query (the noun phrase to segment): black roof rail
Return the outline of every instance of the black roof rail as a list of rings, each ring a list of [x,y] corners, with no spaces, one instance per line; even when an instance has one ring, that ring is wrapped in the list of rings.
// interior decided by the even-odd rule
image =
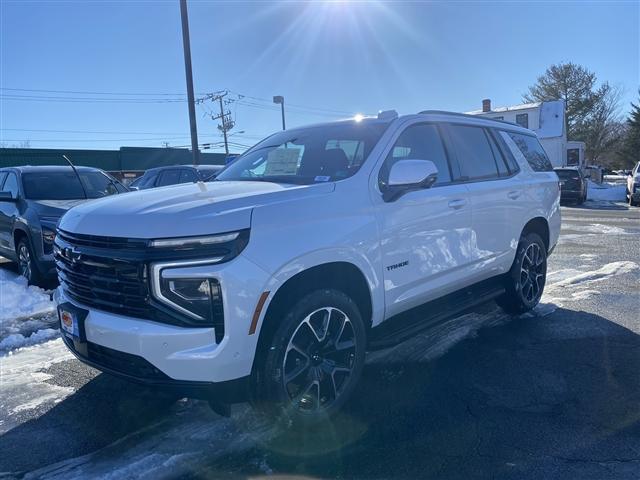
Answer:
[[[505,124],[513,126],[517,126],[523,128],[519,125],[513,122],[481,116],[469,114],[439,110],[424,110],[417,113],[422,114],[443,114],[463,117],[466,118],[473,118],[477,119],[488,120]],[[501,113],[499,112],[493,112],[496,113]]]

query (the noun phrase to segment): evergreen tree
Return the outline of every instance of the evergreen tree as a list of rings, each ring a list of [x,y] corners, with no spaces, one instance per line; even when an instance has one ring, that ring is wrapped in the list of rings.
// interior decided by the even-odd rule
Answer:
[[[638,104],[631,103],[631,110],[628,118],[626,122],[626,130],[623,145],[619,153],[620,159],[625,168],[632,168],[640,159],[640,88],[638,92],[639,96]]]

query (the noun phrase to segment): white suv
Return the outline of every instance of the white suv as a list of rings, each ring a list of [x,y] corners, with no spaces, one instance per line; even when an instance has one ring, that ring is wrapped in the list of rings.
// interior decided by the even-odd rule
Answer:
[[[214,408],[244,399],[297,420],[313,421],[334,413],[351,394],[361,372],[366,351],[392,345],[482,302],[494,299],[508,312],[526,312],[539,302],[545,283],[547,256],[557,243],[560,228],[559,181],[534,133],[515,124],[452,113],[429,111],[401,117],[386,111],[377,117],[324,124],[279,132],[263,140],[228,166],[213,182],[171,186],[102,199],[73,208],[60,221],[55,247],[60,286],[55,293],[64,341],[79,359],[104,371],[151,384],[178,387],[189,395],[208,398]]]
[[[626,189],[627,197],[630,206],[639,205],[640,203],[640,161],[635,166],[631,173],[627,176],[627,187]]]

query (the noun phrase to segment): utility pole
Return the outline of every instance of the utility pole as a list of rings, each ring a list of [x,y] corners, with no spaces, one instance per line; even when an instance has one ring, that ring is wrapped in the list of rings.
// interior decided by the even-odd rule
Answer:
[[[282,131],[286,129],[285,124],[285,120],[284,101],[284,97],[282,96],[274,96],[272,101],[276,104],[280,104],[281,106],[282,127]]]
[[[235,123],[231,117],[231,112],[227,109],[225,112],[225,104],[229,104],[233,101],[225,100],[224,99],[228,94],[227,90],[222,92],[214,93],[206,95],[206,96],[198,101],[201,102],[206,100],[210,100],[213,102],[219,102],[220,113],[217,115],[212,114],[210,119],[215,120],[221,119],[221,123],[216,127],[223,133],[225,150],[227,156],[229,153],[227,132],[231,130],[235,125]]]
[[[220,96],[218,97],[220,109],[220,116],[222,119],[222,124],[223,128],[221,129],[223,133],[225,149],[225,154],[227,155],[229,154],[228,145],[227,128],[225,128],[225,118],[224,113],[223,98],[224,97]]]
[[[184,55],[187,89],[189,116],[193,162],[194,166],[199,165],[199,156],[196,121],[192,69],[188,20],[187,4],[185,0],[180,0],[182,30]]]

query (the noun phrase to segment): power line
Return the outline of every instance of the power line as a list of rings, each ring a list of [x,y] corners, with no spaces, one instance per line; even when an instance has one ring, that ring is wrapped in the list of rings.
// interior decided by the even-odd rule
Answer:
[[[43,129],[30,129],[8,128],[0,128],[1,131],[10,131],[33,132],[60,133],[76,133],[107,134],[122,134],[126,135],[130,134],[143,135],[158,135],[162,136],[167,135],[189,135],[184,132],[145,132],[123,131],[103,131],[81,130],[65,130]]]
[[[4,100],[36,102],[40,101],[51,102],[76,103],[140,103],[144,104],[155,103],[183,103],[187,101],[186,99],[172,99],[166,98],[146,99],[110,98],[88,97],[42,96],[34,95],[0,94],[0,99]]]
[[[28,92],[55,93],[73,94],[90,95],[111,95],[134,96],[187,96],[183,93],[152,93],[144,92],[136,93],[114,92],[79,91],[67,90],[56,90],[34,89],[0,87],[0,90]]]

